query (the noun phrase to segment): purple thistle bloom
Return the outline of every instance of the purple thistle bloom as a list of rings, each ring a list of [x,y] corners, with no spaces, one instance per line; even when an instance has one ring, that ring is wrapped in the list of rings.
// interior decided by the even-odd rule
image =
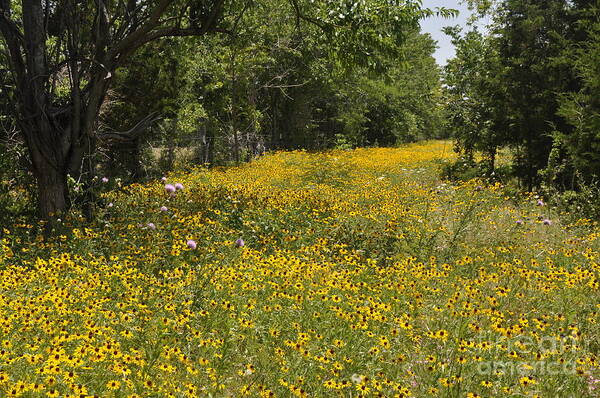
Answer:
[[[196,249],[197,245],[195,241],[190,239],[191,240],[187,240],[186,245],[187,243],[187,247],[193,250]]]
[[[243,239],[240,238],[235,241],[236,248],[237,247],[241,247],[245,246],[245,243]]]
[[[171,184],[166,184],[165,187],[164,187],[167,193],[174,193],[176,190],[175,186],[174,186]]]
[[[104,177],[100,180],[104,183],[108,183],[109,179],[106,177]]]
[[[180,183],[176,183],[175,185],[175,189],[177,190],[181,190],[185,187]]]
[[[537,204],[539,206],[543,206],[546,204],[542,201],[544,200],[538,199]]]
[[[552,221],[548,219],[544,219],[543,222],[544,225],[552,225]]]
[[[160,209],[161,212],[165,212],[169,210],[168,209],[166,206],[161,206]]]
[[[147,224],[147,227],[152,230],[155,230],[156,229],[156,225],[153,223],[151,222]]]
[[[167,177],[163,176],[161,179],[161,181],[166,182],[167,181]]]
[[[523,221],[521,220],[517,220],[516,223],[518,225],[523,225]]]

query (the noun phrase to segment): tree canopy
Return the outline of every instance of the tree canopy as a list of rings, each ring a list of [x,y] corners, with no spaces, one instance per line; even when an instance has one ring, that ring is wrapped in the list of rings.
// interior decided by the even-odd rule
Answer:
[[[511,148],[514,154],[513,170],[528,190],[545,187],[560,190],[578,190],[599,177],[597,121],[600,110],[598,106],[597,66],[600,62],[598,55],[598,3],[594,1],[578,1],[556,0],[541,2],[530,0],[506,0],[502,1],[469,1],[483,15],[490,16],[492,22],[486,33],[473,31],[463,34],[454,28],[448,31],[458,48],[456,58],[450,61],[445,70],[445,81],[448,87],[450,121],[460,150],[467,154],[478,151],[489,155],[502,147]]]

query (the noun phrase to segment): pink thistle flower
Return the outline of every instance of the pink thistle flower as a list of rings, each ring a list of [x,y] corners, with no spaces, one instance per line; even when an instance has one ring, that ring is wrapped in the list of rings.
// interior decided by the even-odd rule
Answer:
[[[165,212],[169,210],[168,209],[166,206],[161,206],[160,209],[161,212]]]
[[[175,192],[176,190],[175,186],[174,186],[171,184],[166,184],[165,187],[164,186],[166,192],[171,194]]]
[[[245,245],[245,243],[243,239],[240,238],[235,241],[236,248],[237,247],[244,247]]]
[[[175,185],[175,189],[177,190],[181,190],[185,187],[180,183],[176,183]]]
[[[187,247],[193,250],[196,249],[197,245],[197,243],[193,240],[189,239],[191,240],[187,240],[186,245],[187,243]]]

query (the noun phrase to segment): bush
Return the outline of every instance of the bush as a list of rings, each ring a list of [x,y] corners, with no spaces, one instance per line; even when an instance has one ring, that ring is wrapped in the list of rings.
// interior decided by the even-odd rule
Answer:
[[[455,182],[466,181],[476,178],[482,179],[490,183],[500,182],[505,183],[515,175],[511,165],[503,165],[497,166],[492,169],[490,166],[489,161],[485,160],[478,162],[467,157],[461,157],[454,162],[441,165],[442,170],[441,175],[443,179]]]
[[[550,202],[560,210],[566,217],[572,219],[569,221],[575,221],[579,218],[583,217],[595,220],[600,220],[600,181],[596,180],[589,183],[579,183],[578,190],[559,191],[555,189],[548,189],[544,192],[544,196],[551,198]]]
[[[442,178],[447,180],[454,181],[467,181],[471,179],[479,177],[481,173],[478,163],[473,160],[464,157],[460,157],[459,159],[454,162],[448,163],[442,166]]]
[[[35,194],[33,190],[34,185],[33,176],[20,166],[25,149],[19,142],[6,139],[0,143],[0,228],[8,226],[14,222],[14,218],[22,215],[33,214],[35,210],[33,198]]]

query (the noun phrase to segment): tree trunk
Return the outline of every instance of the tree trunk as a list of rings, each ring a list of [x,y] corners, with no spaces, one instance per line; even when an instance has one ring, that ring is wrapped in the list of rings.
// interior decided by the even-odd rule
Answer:
[[[38,204],[40,216],[47,220],[51,220],[59,216],[67,210],[70,206],[70,201],[66,173],[58,171],[50,165],[36,165],[36,174],[38,189]]]
[[[37,196],[37,206],[40,218],[51,221],[70,208],[70,201],[67,182],[67,176],[68,172],[66,166],[69,153],[66,149],[68,144],[64,139],[65,131],[58,128],[41,111],[39,116],[35,115],[25,122],[20,122],[20,129],[28,148],[34,176],[36,180]]]
[[[489,150],[489,160],[488,158],[489,163],[488,164],[489,172],[495,172],[495,162],[497,149],[494,146],[493,148]]]
[[[238,103],[236,81],[237,83],[236,64],[236,60],[237,50],[231,50],[230,64],[231,80],[231,127],[233,134],[234,157],[233,157],[236,164],[240,164],[240,147],[238,125]]]
[[[207,138],[206,157],[206,161],[210,167],[214,166],[215,150],[216,141],[215,130],[214,132],[215,126],[209,121],[207,132]]]

